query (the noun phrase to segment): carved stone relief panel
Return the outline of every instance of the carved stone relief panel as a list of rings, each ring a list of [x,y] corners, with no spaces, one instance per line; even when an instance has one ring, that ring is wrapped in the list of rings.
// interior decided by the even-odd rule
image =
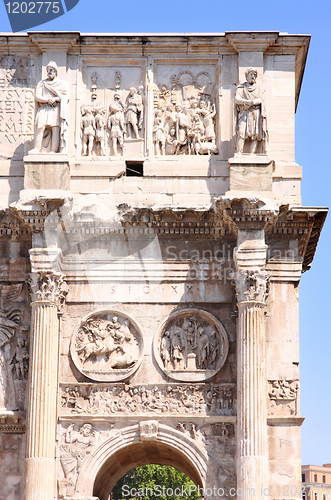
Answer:
[[[116,384],[108,387],[88,384],[61,385],[60,400],[60,415],[139,415],[154,414],[201,415],[234,415],[236,411],[236,393],[234,384],[227,383],[218,385],[206,384],[167,384],[155,386],[151,385],[138,385]]]
[[[15,303],[21,295],[23,288],[23,283],[7,285],[7,284],[0,285],[0,410],[12,410],[16,409],[21,410],[25,410],[26,383],[28,375],[29,361],[29,342],[27,338],[28,326],[23,325],[23,310],[22,303]]]
[[[218,153],[216,145],[216,123],[217,117],[215,93],[215,68],[211,66],[190,68],[165,66],[158,65],[157,70],[157,82],[154,86],[154,117],[153,136],[155,155],[203,154]]]
[[[75,494],[75,489],[77,478],[84,461],[99,444],[120,431],[114,429],[115,423],[110,423],[99,425],[97,429],[89,422],[85,422],[78,424],[73,423],[67,424],[61,424],[59,430],[59,459],[60,465],[58,475],[58,498],[68,498]]]
[[[190,437],[199,443],[199,446],[205,449],[207,453],[209,462],[207,475],[208,477],[208,486],[211,487],[223,488],[223,496],[228,496],[230,488],[236,488],[235,459],[235,429],[233,424],[225,422],[199,425],[192,422],[179,422],[176,428]]]
[[[185,309],[170,316],[161,326],[154,339],[153,348],[156,360],[162,370],[170,377],[177,380],[188,381],[200,381],[209,379],[213,376],[221,369],[224,364],[228,354],[229,344],[228,337],[221,323],[212,315],[204,311],[196,309]]]
[[[79,371],[87,377],[96,381],[116,381],[125,379],[134,373],[138,368],[141,362],[143,354],[143,339],[140,327],[134,320],[125,314],[114,310],[108,310],[94,313],[84,318],[80,326],[71,339],[70,351],[73,362]]]
[[[36,83],[36,63],[34,59],[28,56],[12,55],[0,56],[0,149],[1,153],[0,160],[11,158],[18,160],[23,159],[24,151],[24,142],[28,141],[27,147],[34,135],[34,87]]]
[[[80,127],[81,131],[80,138],[81,149],[77,154],[85,156],[112,156],[144,154],[145,118],[146,99],[145,92],[145,76],[140,66],[124,67],[114,67],[109,63],[109,67],[93,67],[87,66],[83,68],[83,83],[84,87],[80,107]]]
[[[299,412],[298,398],[299,398],[299,380],[268,380],[268,387],[269,405],[268,414],[272,416],[284,416],[297,415]]]

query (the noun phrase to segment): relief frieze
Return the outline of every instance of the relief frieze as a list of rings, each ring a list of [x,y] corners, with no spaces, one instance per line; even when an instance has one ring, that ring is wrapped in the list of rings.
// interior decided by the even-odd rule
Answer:
[[[220,385],[204,384],[193,384],[145,385],[114,384],[110,386],[83,384],[70,385],[60,384],[60,415],[116,415],[161,414],[168,413],[180,415],[234,415],[236,411],[235,385],[230,383],[218,384]]]
[[[271,416],[284,416],[297,415],[299,412],[298,398],[299,398],[299,380],[268,380],[268,387],[269,405],[268,414]]]

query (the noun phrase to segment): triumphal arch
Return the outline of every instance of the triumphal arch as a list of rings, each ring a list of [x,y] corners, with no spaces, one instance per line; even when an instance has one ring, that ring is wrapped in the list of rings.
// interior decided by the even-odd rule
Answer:
[[[0,168],[1,184],[0,267],[0,500],[108,499],[114,485],[130,469],[150,463],[173,465],[189,475],[207,499],[301,498],[299,376],[298,289],[301,274],[310,267],[327,210],[302,206],[300,194],[301,168],[294,158],[294,123],[310,37],[275,32],[169,35],[118,35],[32,32],[0,36]]]

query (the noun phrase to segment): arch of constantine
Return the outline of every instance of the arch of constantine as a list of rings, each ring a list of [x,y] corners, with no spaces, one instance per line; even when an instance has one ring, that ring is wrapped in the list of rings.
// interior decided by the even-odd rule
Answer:
[[[173,465],[191,477],[206,499],[301,498],[299,351],[298,287],[302,273],[310,268],[327,209],[301,205],[300,186],[302,171],[294,156],[294,123],[310,37],[273,32],[228,32],[223,34],[125,35],[32,32],[0,35],[0,270],[0,500],[108,500],[116,481],[135,467],[151,463]]]

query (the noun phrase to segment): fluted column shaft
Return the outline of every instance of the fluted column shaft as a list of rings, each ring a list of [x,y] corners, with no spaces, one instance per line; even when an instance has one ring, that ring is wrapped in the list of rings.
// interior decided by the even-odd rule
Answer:
[[[264,309],[268,286],[268,276],[265,269],[267,247],[264,243],[264,232],[247,231],[237,238],[242,241],[235,250],[235,259],[237,270],[234,276],[238,305],[237,338],[237,477],[238,498],[242,500],[249,500],[266,496],[264,492],[268,485],[268,455],[267,432],[267,396],[265,359],[266,355],[264,315]]]
[[[32,305],[31,342],[27,415],[26,465],[25,474],[25,500],[54,500],[56,489],[55,447],[56,441],[58,366],[59,333],[58,316],[58,307],[62,292],[63,276],[55,273],[48,272],[30,274],[30,284],[33,300]]]
[[[238,410],[237,418],[238,487],[243,490],[242,499],[252,498],[252,487],[255,492],[255,496],[262,497],[261,489],[267,488],[267,465],[268,461],[267,450],[267,416],[265,358],[265,337],[263,319],[263,304],[245,302],[239,304],[238,333]]]

